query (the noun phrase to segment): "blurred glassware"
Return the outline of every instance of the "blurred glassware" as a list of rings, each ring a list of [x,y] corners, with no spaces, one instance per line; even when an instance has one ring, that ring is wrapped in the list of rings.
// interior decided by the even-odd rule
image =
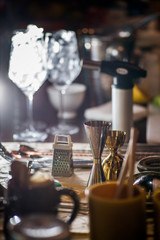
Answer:
[[[13,139],[21,141],[44,141],[47,137],[47,133],[39,131],[34,128],[32,112],[33,108],[33,96],[35,92],[39,89],[46,79],[47,75],[47,67],[46,67],[48,39],[45,35],[42,28],[38,28],[37,26],[33,25],[28,25],[27,28],[28,29],[16,31],[15,32],[11,40],[11,46],[9,68],[9,74],[8,72],[9,77],[15,84],[19,88],[20,88],[27,98],[27,109],[28,119],[27,126],[24,130],[20,130],[13,134]]]
[[[49,99],[52,105],[58,112],[58,117],[62,117],[66,119],[72,119],[76,117],[77,115],[77,110],[80,108],[84,101],[86,92],[86,85],[78,83],[73,83],[66,89],[66,93],[63,96],[63,116],[60,116],[61,113],[59,112],[60,106],[59,95],[59,91],[52,85],[47,88],[47,91]]]
[[[82,61],[80,60],[76,35],[74,31],[61,30],[52,34],[51,32],[50,37],[48,51],[48,64],[49,76],[49,80],[58,91],[59,91],[60,95],[60,109],[58,117],[59,117],[59,122],[57,126],[55,126],[48,128],[47,132],[52,135],[61,134],[74,134],[78,132],[79,130],[80,129],[76,126],[69,124],[67,124],[63,118],[63,96],[66,92],[66,90],[78,76],[82,68]]]
[[[77,30],[80,48],[85,60],[100,61],[105,60],[109,61],[116,60],[131,62],[139,65],[139,58],[135,52],[135,42],[137,46],[137,29],[139,34],[139,30],[145,25],[149,26],[147,24],[159,18],[159,14],[155,13],[154,14],[143,16],[138,17],[140,18],[128,18],[127,21],[119,22],[118,21],[116,25],[97,28],[96,26],[93,28],[85,28],[79,29]],[[103,73],[99,73],[98,71],[92,71],[90,75],[85,71],[84,81],[86,81],[87,85],[90,84],[89,93],[91,97],[92,105],[99,105],[104,103],[104,101],[111,101],[111,86],[113,81],[113,77]],[[147,38],[143,30],[139,41],[141,44],[141,40],[143,37],[144,41],[142,42],[146,43]],[[157,35],[157,38],[155,38],[156,42],[160,42]],[[154,74],[153,70],[151,74],[151,79],[153,79],[152,75]],[[88,76],[92,80],[88,83]],[[155,88],[151,81],[152,87],[150,88]],[[147,69],[147,68],[143,66],[143,69]]]

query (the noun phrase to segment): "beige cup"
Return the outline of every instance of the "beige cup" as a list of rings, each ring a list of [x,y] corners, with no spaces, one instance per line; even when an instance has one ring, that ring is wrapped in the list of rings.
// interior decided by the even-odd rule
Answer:
[[[156,240],[160,240],[160,189],[156,190],[153,194],[153,201],[154,215],[155,231],[155,238]]]
[[[99,183],[92,186],[87,190],[86,194],[88,195],[89,207],[90,234],[90,239],[93,240],[118,240],[116,239],[123,240],[141,240],[145,239],[146,235],[145,218],[145,194],[144,190],[137,186],[134,186],[134,195],[131,199],[126,197],[127,191],[127,185],[125,185],[120,199],[116,199],[114,198],[117,185],[116,182],[105,182],[103,183]]]

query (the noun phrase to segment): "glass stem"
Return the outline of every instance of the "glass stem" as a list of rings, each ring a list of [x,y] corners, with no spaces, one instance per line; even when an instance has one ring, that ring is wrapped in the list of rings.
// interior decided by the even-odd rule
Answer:
[[[59,124],[63,124],[64,126],[65,122],[65,121],[63,117],[64,110],[63,99],[63,95],[67,92],[65,91],[67,90],[64,89],[60,90],[60,102],[59,117],[59,121],[60,119]]]
[[[29,130],[34,130],[33,121],[33,94],[29,94],[31,95],[28,95],[27,100],[27,111],[28,125]]]

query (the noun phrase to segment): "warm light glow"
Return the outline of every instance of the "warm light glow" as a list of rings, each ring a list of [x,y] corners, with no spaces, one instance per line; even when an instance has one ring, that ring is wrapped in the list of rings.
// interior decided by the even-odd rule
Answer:
[[[83,34],[87,34],[88,33],[88,29],[87,28],[83,28],[82,31]]]
[[[118,50],[119,52],[123,52],[125,50],[123,46],[118,46]]]
[[[88,30],[89,34],[94,34],[95,32],[96,31],[92,28],[91,28]]]

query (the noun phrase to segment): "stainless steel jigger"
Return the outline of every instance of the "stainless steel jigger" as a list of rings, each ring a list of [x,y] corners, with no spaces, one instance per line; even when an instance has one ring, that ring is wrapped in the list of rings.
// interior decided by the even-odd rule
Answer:
[[[84,123],[85,130],[88,137],[92,153],[93,157],[93,163],[92,167],[88,181],[87,185],[88,187],[94,184],[106,181],[105,177],[101,163],[101,157],[105,144],[107,136],[108,130],[111,124],[105,121],[89,121]]]

